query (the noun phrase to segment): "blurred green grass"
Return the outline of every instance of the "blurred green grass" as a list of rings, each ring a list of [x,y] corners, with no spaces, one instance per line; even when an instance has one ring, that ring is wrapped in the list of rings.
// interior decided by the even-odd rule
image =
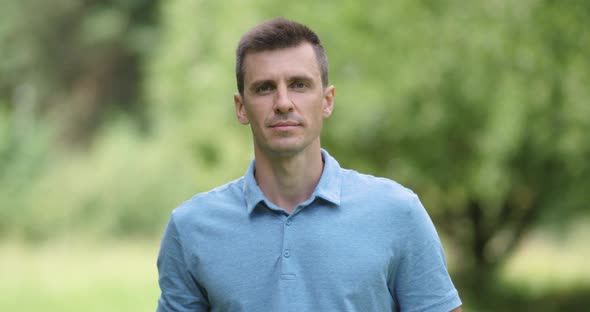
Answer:
[[[526,239],[519,250],[513,256],[511,260],[501,273],[500,278],[505,282],[513,285],[522,290],[532,297],[542,297],[544,293],[572,290],[576,288],[590,288],[590,272],[587,268],[590,252],[588,245],[588,239],[590,235],[590,221],[582,219],[571,226],[568,231],[560,236],[553,235],[549,232],[538,231]]]
[[[49,243],[42,246],[33,246],[10,242],[3,243],[0,247],[0,275],[2,279],[0,286],[0,310],[25,312],[32,311],[122,311],[154,311],[159,293],[157,282],[156,258],[158,247],[158,242],[127,242],[107,243],[69,242]]]

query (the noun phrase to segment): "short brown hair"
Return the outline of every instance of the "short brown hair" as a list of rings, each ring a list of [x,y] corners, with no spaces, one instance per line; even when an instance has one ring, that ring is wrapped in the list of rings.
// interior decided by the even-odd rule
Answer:
[[[243,63],[247,53],[280,49],[294,47],[304,42],[310,43],[314,49],[317,61],[320,68],[322,84],[325,89],[328,83],[328,62],[326,54],[318,36],[310,29],[306,26],[296,22],[280,17],[263,22],[258,25],[242,36],[236,51],[236,78],[238,91],[243,95],[244,83],[244,70]]]

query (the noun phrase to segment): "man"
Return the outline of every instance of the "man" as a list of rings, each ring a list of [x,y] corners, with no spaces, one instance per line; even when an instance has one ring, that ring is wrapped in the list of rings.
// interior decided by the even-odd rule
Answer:
[[[448,274],[441,245],[433,225],[417,197],[413,192],[388,179],[374,177],[341,168],[335,159],[319,146],[323,119],[331,115],[334,105],[335,88],[328,85],[328,65],[324,50],[316,34],[303,25],[278,17],[258,25],[242,37],[237,50],[236,76],[239,91],[234,97],[237,119],[252,130],[255,158],[243,177],[211,191],[196,195],[173,212],[163,237],[158,263],[161,296],[158,303],[158,311],[359,311],[460,311],[461,302]]]

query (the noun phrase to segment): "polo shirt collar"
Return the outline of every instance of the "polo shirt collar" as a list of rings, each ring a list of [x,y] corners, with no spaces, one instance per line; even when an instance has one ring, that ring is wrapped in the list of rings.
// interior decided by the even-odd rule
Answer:
[[[339,205],[341,200],[341,169],[339,163],[325,150],[321,148],[322,157],[324,161],[324,166],[323,171],[317,186],[311,196],[311,201],[305,201],[311,203],[316,196],[335,205]],[[260,202],[266,200],[266,198],[257,184],[254,176],[255,164],[255,160],[252,160],[244,176],[244,181],[243,190],[248,212],[250,214]]]

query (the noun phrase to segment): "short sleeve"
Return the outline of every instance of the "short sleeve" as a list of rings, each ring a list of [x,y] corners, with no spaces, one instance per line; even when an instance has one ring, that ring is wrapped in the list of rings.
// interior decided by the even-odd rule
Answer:
[[[158,303],[157,312],[188,312],[209,311],[209,306],[206,297],[192,276],[188,267],[179,235],[179,234],[172,216],[163,235],[158,258],[157,263],[161,293]]]
[[[445,257],[439,237],[431,220],[416,195],[408,212],[408,219],[406,231],[405,244],[401,250],[402,254],[393,280],[389,282],[399,306],[401,312],[448,312],[461,305],[461,301],[448,273]]]

